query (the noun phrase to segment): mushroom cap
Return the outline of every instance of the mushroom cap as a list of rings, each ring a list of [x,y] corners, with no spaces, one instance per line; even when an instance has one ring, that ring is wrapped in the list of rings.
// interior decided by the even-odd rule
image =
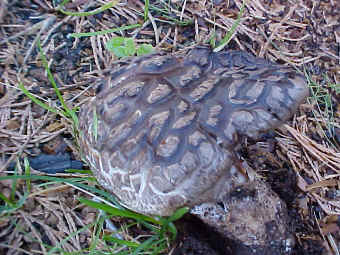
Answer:
[[[275,64],[240,51],[224,51],[216,53],[205,47],[197,47],[185,55],[175,56],[155,54],[132,59],[127,65],[115,71],[109,72],[100,82],[97,95],[81,108],[79,119],[79,145],[85,159],[89,164],[100,184],[119,198],[121,203],[132,210],[146,214],[169,215],[180,207],[187,206],[191,207],[206,201],[216,202],[220,193],[229,191],[235,184],[243,181],[234,165],[233,149],[240,137],[247,136],[255,139],[262,133],[279,125],[291,117],[309,93],[305,78],[289,67]]]

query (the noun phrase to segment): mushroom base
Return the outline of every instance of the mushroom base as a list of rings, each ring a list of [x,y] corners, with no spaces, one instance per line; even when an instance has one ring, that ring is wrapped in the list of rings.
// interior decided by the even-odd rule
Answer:
[[[249,254],[269,254],[291,254],[295,241],[287,228],[288,216],[286,207],[283,201],[263,182],[259,180],[254,181],[237,187],[223,197],[220,202],[214,203],[204,203],[191,209],[191,213],[195,215],[204,222],[221,234],[223,237],[234,240],[238,247],[233,254],[240,254],[244,255]]]

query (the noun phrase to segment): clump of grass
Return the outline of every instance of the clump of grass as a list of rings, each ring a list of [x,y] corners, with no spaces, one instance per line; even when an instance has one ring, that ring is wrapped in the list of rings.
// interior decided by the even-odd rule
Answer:
[[[334,137],[335,133],[335,117],[334,110],[332,102],[332,91],[336,94],[340,94],[340,84],[335,84],[331,83],[326,74],[324,77],[325,84],[322,85],[314,81],[306,71],[305,75],[309,84],[311,95],[309,99],[313,105],[313,101],[317,108],[317,113],[314,112],[314,115],[317,119],[317,116],[321,117],[325,125],[327,130],[327,135],[323,130],[323,128],[319,129],[324,132],[324,136],[331,145],[332,143],[330,138]]]
[[[156,6],[155,4],[150,4],[149,1],[145,0],[145,5],[144,18],[148,12],[153,11],[162,18],[157,20],[159,22],[180,26],[188,26],[193,24],[195,20],[191,19],[181,19],[178,17],[174,17],[170,10],[170,1],[167,2],[163,1],[159,1],[160,5]],[[171,6],[179,12],[179,8],[175,8],[177,7],[177,5]],[[182,7],[181,4],[180,7]]]
[[[105,204],[82,198],[79,198],[81,202],[89,206],[105,212],[107,215],[126,218],[135,220],[136,224],[139,224],[149,230],[149,232],[153,234],[141,243],[140,242],[123,240],[112,235],[104,235],[103,240],[113,243],[117,245],[124,245],[129,252],[128,254],[140,254],[140,252],[150,252],[153,254],[157,254],[161,251],[165,251],[171,241],[175,240],[177,234],[177,230],[173,223],[175,221],[182,217],[190,209],[186,208],[178,209],[172,216],[168,217],[152,217],[140,214],[124,209],[119,209]]]
[[[1,191],[0,194],[0,201],[2,200],[4,205],[0,205],[0,215],[1,217],[10,215],[10,214],[23,206],[31,190],[31,183],[29,177],[26,181],[26,189],[23,195],[18,200],[15,195],[17,192],[18,185],[17,184],[17,180],[13,180],[11,187],[11,190],[10,197],[6,197]],[[30,169],[27,158],[25,158],[24,161],[24,168],[25,176],[28,177],[30,176]],[[15,174],[17,174],[17,168],[15,168]],[[17,165],[19,165],[19,162],[17,162]]]
[[[19,180],[26,180],[28,190],[30,186],[29,182],[36,180],[49,182],[41,185],[47,186],[55,184],[67,184],[77,189],[88,191],[94,197],[102,197],[109,203],[98,202],[84,198],[77,198],[81,203],[94,208],[101,212],[95,222],[89,224],[72,233],[55,246],[53,247],[43,244],[49,250],[48,254],[65,253],[66,251],[61,248],[63,243],[69,241],[71,237],[75,236],[84,231],[90,228],[96,230],[93,235],[89,247],[77,252],[99,252],[96,244],[100,241],[102,246],[100,250],[104,253],[104,250],[110,251],[121,250],[122,254],[158,254],[165,251],[169,245],[177,237],[177,230],[173,222],[181,218],[184,214],[188,212],[189,208],[182,208],[178,210],[170,217],[152,217],[133,212],[122,207],[119,204],[109,193],[88,185],[84,182],[94,181],[93,177],[89,176],[65,178],[50,176],[45,176],[25,174],[26,175],[20,175],[4,176],[0,177],[0,181],[11,179],[15,184]],[[139,238],[134,241],[125,240],[117,237],[123,229],[117,229],[116,233],[107,234],[103,224],[105,220],[109,220],[113,217],[120,217],[126,219],[132,219],[134,222],[129,224],[128,228],[133,228],[142,226],[150,233],[148,237]],[[0,197],[8,206],[0,206],[0,215],[7,215],[21,207],[24,203],[29,194],[29,189],[23,197],[16,201],[2,196]]]

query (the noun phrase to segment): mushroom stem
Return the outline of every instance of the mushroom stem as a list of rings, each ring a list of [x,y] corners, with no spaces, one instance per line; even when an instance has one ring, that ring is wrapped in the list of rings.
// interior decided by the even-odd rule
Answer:
[[[295,241],[288,228],[288,216],[286,206],[282,200],[262,181],[258,180],[235,187],[232,191],[227,193],[219,202],[213,203],[204,203],[191,209],[191,213],[195,215],[204,222],[221,234],[224,238],[231,239],[237,244],[234,254],[283,254],[290,254],[294,245]]]

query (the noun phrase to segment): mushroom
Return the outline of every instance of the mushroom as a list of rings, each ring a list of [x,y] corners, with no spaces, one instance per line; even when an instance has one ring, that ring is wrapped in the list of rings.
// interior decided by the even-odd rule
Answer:
[[[262,181],[250,181],[240,167],[235,150],[245,136],[255,139],[265,132],[278,126],[291,117],[308,95],[308,90],[305,78],[289,67],[276,64],[240,51],[223,51],[216,53],[205,47],[197,47],[185,55],[174,56],[157,53],[130,60],[127,65],[117,70],[108,72],[100,82],[96,96],[82,107],[79,118],[79,144],[83,155],[101,185],[116,196],[125,207],[137,212],[150,215],[171,215],[176,209],[186,206],[190,207],[193,213],[225,235],[241,242],[250,247],[264,247],[271,236],[280,243],[293,241],[287,235],[285,227],[278,226],[285,221],[285,205]],[[269,221],[274,222],[276,234],[272,236],[266,227]]]

